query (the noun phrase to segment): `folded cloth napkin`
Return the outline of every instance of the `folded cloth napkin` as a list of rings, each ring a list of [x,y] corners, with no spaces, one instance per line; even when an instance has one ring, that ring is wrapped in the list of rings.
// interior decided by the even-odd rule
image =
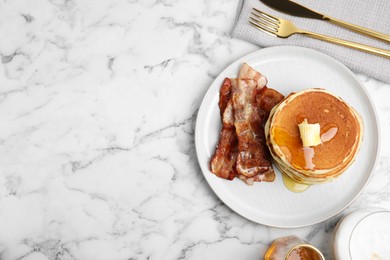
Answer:
[[[327,35],[384,49],[390,50],[390,44],[379,40],[356,33],[325,21],[288,15],[277,11],[265,5],[258,0],[241,0],[238,11],[237,20],[232,32],[233,37],[245,40],[256,44],[263,47],[283,45],[292,45],[312,48],[327,54],[340,61],[354,71],[385,82],[390,84],[390,59],[386,58],[330,43],[329,43],[298,34],[293,35],[288,38],[282,38],[274,37],[255,28],[248,23],[248,18],[253,7],[272,15],[292,21],[299,28]],[[337,0],[293,0],[311,9],[332,17],[386,34],[390,35],[390,0],[345,0],[341,1]]]

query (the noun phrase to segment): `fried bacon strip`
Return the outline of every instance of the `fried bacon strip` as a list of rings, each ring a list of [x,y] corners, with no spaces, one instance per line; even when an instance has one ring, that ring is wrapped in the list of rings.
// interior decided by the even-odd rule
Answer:
[[[269,115],[274,106],[281,102],[284,98],[284,95],[273,89],[269,88],[265,86],[259,90],[256,94],[256,103],[259,110],[259,112],[263,122],[263,129],[265,124],[269,117]]]
[[[234,124],[234,120],[233,107],[231,99],[231,80],[228,78],[226,78],[223,83],[220,90],[219,101],[219,106],[221,113],[222,125],[222,129],[220,133],[220,137],[214,154],[211,159],[210,164],[210,168],[212,172],[221,178],[232,180],[237,176],[236,168],[237,148],[237,136],[235,130]]]
[[[231,180],[237,177],[243,180],[248,184],[259,181],[273,181],[275,177],[271,162],[270,155],[265,142],[264,125],[273,106],[280,102],[283,97],[280,93],[275,90],[266,87],[267,79],[244,62],[239,73],[239,79],[232,79],[226,78],[221,86],[219,96],[219,104],[222,122],[222,129],[220,133],[220,138],[214,154],[211,159],[210,164],[211,171],[219,177]]]
[[[260,89],[267,84],[267,78],[263,75],[257,71],[252,68],[252,67],[245,63],[241,66],[241,68],[239,72],[238,78],[243,79],[251,79],[256,81],[259,89]]]
[[[258,86],[257,81],[249,79],[232,79],[232,96],[234,112],[234,123],[238,140],[238,154],[236,164],[237,171],[244,180],[251,179],[247,182],[258,181],[273,181],[275,177],[271,162],[268,157],[265,139],[264,130],[262,126],[262,121],[256,103],[256,95],[258,88],[262,88],[264,86]]]
[[[223,114],[231,97],[231,82],[230,78],[225,78],[220,89],[219,96],[219,101],[218,105],[220,110],[221,119],[223,118]]]

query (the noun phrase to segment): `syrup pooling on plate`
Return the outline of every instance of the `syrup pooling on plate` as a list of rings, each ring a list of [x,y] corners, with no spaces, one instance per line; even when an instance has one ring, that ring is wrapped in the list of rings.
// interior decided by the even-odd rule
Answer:
[[[310,185],[299,183],[295,181],[285,174],[282,173],[282,176],[283,182],[287,189],[293,192],[302,192],[306,190],[310,187]]]

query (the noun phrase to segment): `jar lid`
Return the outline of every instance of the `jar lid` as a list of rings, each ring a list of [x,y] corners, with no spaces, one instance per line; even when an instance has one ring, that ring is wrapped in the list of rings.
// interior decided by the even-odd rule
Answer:
[[[376,208],[377,209],[365,209],[356,211],[349,214],[339,222],[334,232],[333,245],[335,259],[346,260],[351,259],[355,260],[364,259],[390,259],[390,211]]]

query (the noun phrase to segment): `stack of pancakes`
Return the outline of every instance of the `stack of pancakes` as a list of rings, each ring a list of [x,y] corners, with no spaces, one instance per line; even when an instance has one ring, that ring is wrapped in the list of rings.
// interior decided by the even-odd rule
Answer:
[[[363,126],[361,118],[356,111],[340,98],[327,91],[320,89],[309,89],[291,94],[287,97],[278,105],[274,107],[266,124],[265,131],[268,146],[275,163],[280,171],[299,183],[312,184],[327,182],[332,180],[344,172],[353,162],[359,150],[363,135]],[[304,147],[301,138],[298,125],[306,119],[309,124],[320,124],[321,144],[314,146]]]

